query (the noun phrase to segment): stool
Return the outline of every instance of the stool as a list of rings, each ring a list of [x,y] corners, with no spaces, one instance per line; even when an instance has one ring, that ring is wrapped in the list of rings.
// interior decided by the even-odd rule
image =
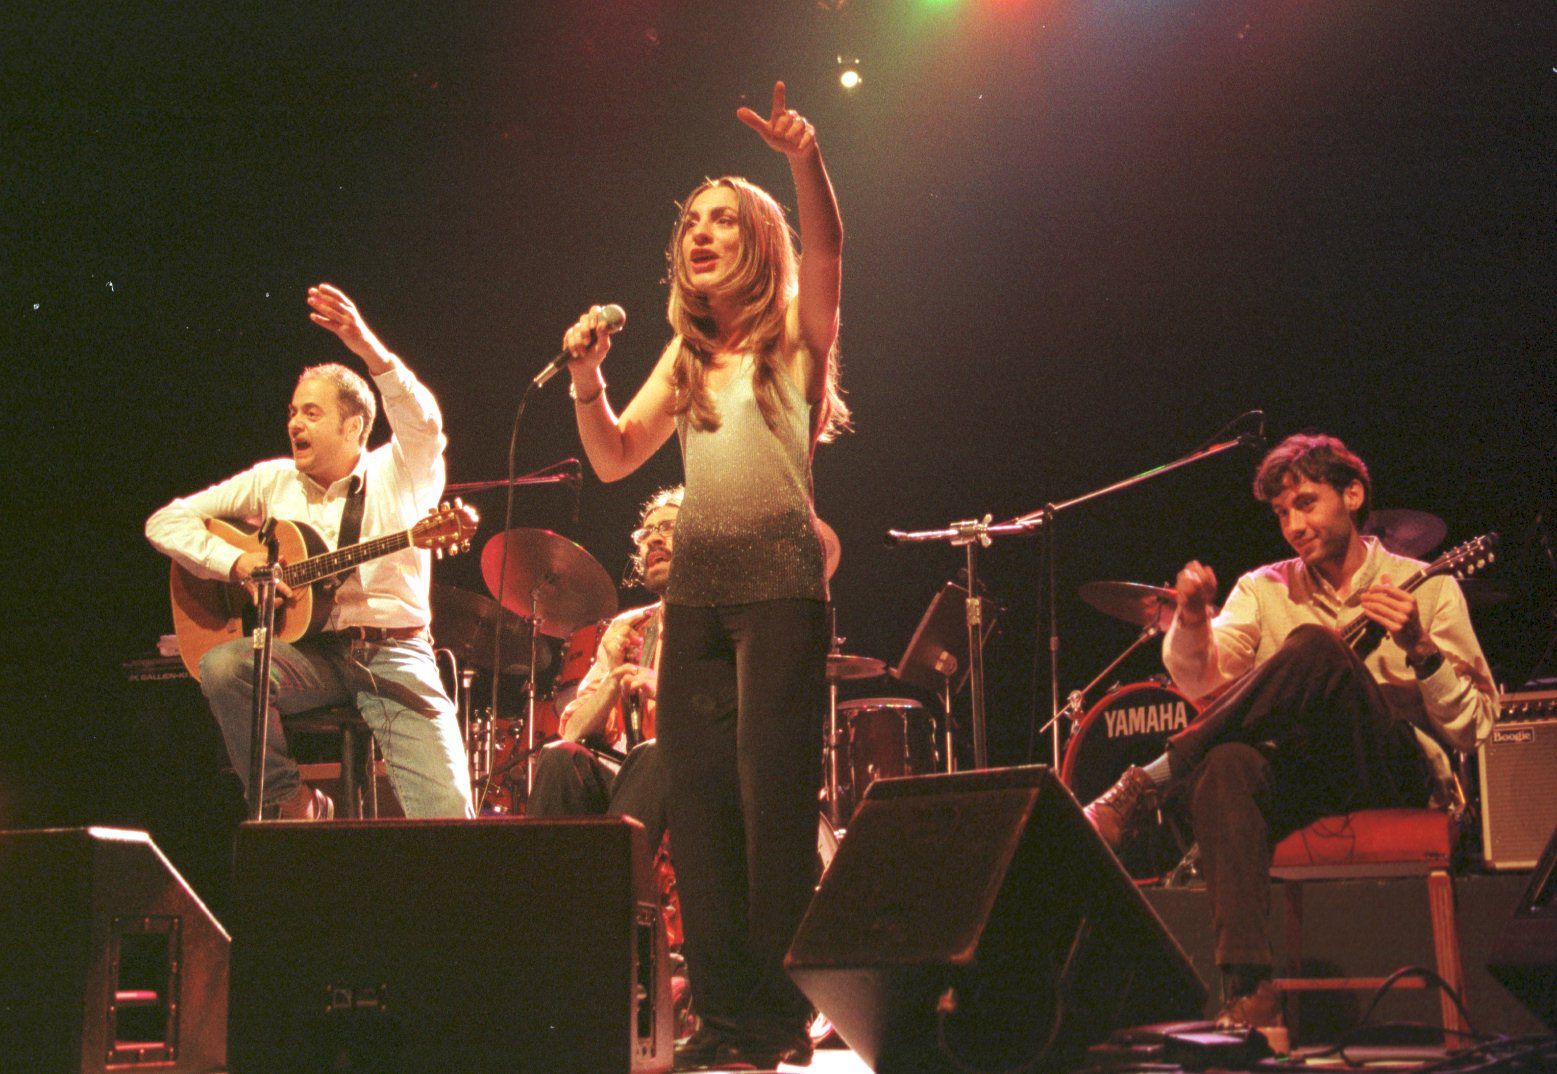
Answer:
[[[1451,880],[1448,870],[1455,829],[1453,818],[1441,809],[1375,809],[1322,818],[1283,839],[1274,849],[1271,876],[1284,882],[1287,976],[1274,981],[1282,992],[1376,990],[1385,979],[1356,977],[1301,978],[1302,940],[1302,894],[1304,883],[1326,880],[1424,876],[1426,880],[1437,973],[1464,1001],[1465,986]],[[1452,998],[1441,995],[1442,1023],[1447,1037],[1467,1032],[1469,1027]],[[1427,983],[1406,979],[1399,987],[1428,987]],[[1292,1028],[1296,1031],[1296,995],[1292,995]]]
[[[288,733],[335,733],[340,739],[339,793],[336,803],[336,816],[348,819],[374,818],[378,817],[378,798],[375,774],[375,744],[371,731],[355,707],[350,705],[332,705],[283,716],[283,725]],[[300,766],[306,769],[330,768],[326,766]]]

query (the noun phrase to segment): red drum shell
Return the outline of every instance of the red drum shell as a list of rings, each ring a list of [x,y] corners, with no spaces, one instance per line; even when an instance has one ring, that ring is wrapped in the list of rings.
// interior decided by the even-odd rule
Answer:
[[[839,768],[848,786],[839,789],[843,807],[839,815],[846,819],[850,817],[874,779],[931,773],[937,768],[933,721],[920,703],[911,699],[893,698],[869,698],[840,702],[837,707],[840,727],[844,729],[846,749]]]
[[[586,625],[569,636],[564,646],[561,662],[553,684],[554,693],[578,683],[584,678],[595,659],[599,644],[612,620],[603,620],[597,623]]]

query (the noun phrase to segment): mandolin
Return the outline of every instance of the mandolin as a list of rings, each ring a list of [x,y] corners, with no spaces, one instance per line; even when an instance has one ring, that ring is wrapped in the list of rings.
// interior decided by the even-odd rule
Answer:
[[[1492,532],[1467,541],[1440,556],[1397,585],[1406,592],[1413,592],[1429,579],[1439,575],[1451,575],[1458,579],[1464,579],[1483,569],[1495,560],[1499,534]],[[1341,639],[1361,657],[1365,657],[1375,649],[1385,636],[1385,627],[1360,614],[1340,630]]]

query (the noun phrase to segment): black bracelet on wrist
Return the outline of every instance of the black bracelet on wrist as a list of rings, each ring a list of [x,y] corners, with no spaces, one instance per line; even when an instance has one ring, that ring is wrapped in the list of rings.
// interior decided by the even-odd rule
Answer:
[[[1412,664],[1413,672],[1418,680],[1425,680],[1438,671],[1445,661],[1444,654],[1440,651],[1435,651],[1427,657],[1419,662]]]

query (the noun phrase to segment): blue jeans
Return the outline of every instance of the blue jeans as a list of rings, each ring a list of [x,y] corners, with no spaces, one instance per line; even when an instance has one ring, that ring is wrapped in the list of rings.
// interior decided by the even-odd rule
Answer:
[[[408,817],[474,817],[468,763],[453,704],[442,686],[431,647],[424,638],[373,643],[334,637],[304,639],[295,645],[277,641],[272,646],[271,700],[264,766],[264,805],[276,805],[295,795],[301,783],[297,765],[289,753],[281,716],[336,704],[353,704],[369,726],[383,756],[392,787]],[[248,638],[215,645],[201,660],[201,686],[224,738],[230,758],[248,794],[253,696],[253,649]]]

